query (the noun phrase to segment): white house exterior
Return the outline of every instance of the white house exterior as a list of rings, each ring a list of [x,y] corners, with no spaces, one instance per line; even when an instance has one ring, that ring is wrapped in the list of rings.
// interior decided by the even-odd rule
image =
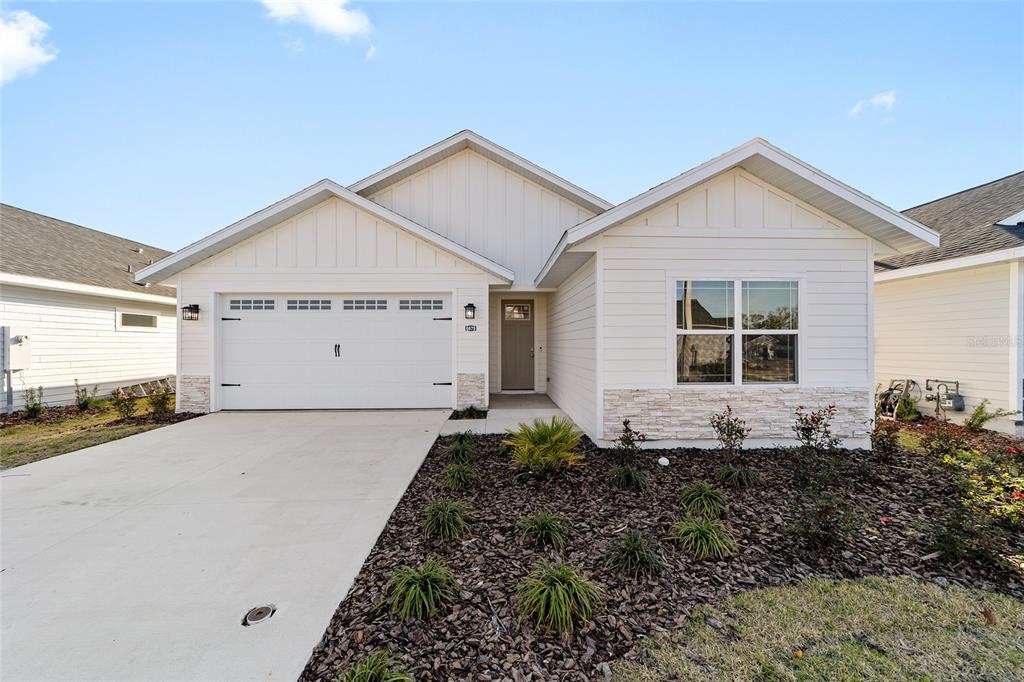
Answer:
[[[904,213],[935,228],[942,235],[942,246],[907,256],[881,259],[876,270],[876,380],[885,388],[892,379],[914,379],[924,390],[928,379],[959,381],[965,404],[964,412],[946,411],[948,418],[959,422],[984,400],[989,400],[988,410],[1022,411],[1024,375],[1024,209],[1024,171],[911,209]],[[991,421],[986,428],[1024,436],[1024,425],[1020,414]],[[935,405],[922,400],[918,408],[929,414]]]
[[[138,272],[138,279],[177,286],[179,306],[199,305],[199,320],[182,322],[178,366],[180,410],[486,406],[492,392],[545,392],[598,442],[614,438],[624,417],[661,444],[711,442],[708,416],[728,403],[753,427],[754,441],[786,442],[796,407],[838,406],[837,428],[850,445],[865,444],[872,404],[872,268],[875,255],[906,253],[938,243],[934,232],[757,139],[617,206],[466,130],[346,188],[325,179]]]
[[[10,206],[0,204],[0,321],[4,367],[4,384],[0,402],[7,411],[24,406],[24,389],[42,387],[45,405],[62,405],[74,403],[74,380],[90,390],[96,386],[103,395],[114,388],[169,377],[175,373],[176,301],[173,289],[161,286],[144,287],[134,282],[134,271],[167,255],[166,251]]]

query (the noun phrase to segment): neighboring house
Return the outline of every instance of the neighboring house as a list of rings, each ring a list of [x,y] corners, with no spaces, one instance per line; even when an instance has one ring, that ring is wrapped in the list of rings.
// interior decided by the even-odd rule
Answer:
[[[176,301],[173,287],[136,284],[134,271],[166,256],[170,252],[4,204],[0,206],[0,325],[15,342],[3,367],[15,370],[6,372],[0,402],[8,410],[22,407],[25,388],[42,386],[46,405],[73,404],[75,379],[90,390],[97,385],[101,395],[117,387],[172,376],[175,370]]]
[[[927,379],[958,380],[966,405],[965,413],[948,412],[949,418],[959,421],[986,398],[990,409],[1022,410],[1024,375],[1024,210],[1024,171],[908,210],[904,214],[935,229],[941,234],[942,246],[906,256],[883,258],[876,263],[876,378],[885,388],[891,379],[914,379],[925,389]],[[1024,436],[1024,423],[1019,415],[990,422],[987,427]],[[922,400],[919,409],[927,414],[934,410],[934,404]]]
[[[850,444],[866,444],[873,399],[871,276],[875,255],[909,252],[939,243],[935,233],[757,138],[616,207],[470,131],[463,131],[348,187],[324,179],[139,271],[137,278],[177,286],[179,306],[197,306],[199,320],[182,322],[178,375],[180,408],[199,410],[302,408],[390,408],[487,406],[490,392],[546,392],[590,437],[603,442],[616,437],[625,418],[660,443],[711,443],[709,416],[729,403],[753,427],[752,442],[788,441],[795,408],[838,405],[837,430]]]

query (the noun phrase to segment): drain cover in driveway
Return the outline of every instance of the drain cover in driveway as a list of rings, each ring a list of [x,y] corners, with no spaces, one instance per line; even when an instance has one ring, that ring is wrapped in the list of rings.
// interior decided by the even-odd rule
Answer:
[[[242,622],[243,626],[250,626],[264,621],[270,618],[275,613],[275,608],[271,605],[265,605],[256,607],[247,612]]]

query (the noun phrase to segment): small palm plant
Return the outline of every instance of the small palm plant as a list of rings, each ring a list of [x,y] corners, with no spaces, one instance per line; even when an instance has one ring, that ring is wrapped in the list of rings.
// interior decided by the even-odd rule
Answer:
[[[589,621],[596,605],[602,597],[603,591],[599,586],[588,579],[572,566],[542,561],[535,565],[527,577],[516,588],[516,609],[520,624],[531,620],[540,631],[570,632],[576,623]]]
[[[539,548],[549,547],[559,551],[565,547],[565,536],[568,524],[564,518],[548,511],[540,511],[522,517],[518,524],[521,531],[520,539],[523,543]]]
[[[435,557],[429,557],[417,567],[401,566],[395,570],[385,586],[386,601],[392,612],[397,613],[404,622],[413,619],[425,620],[435,615],[441,605],[454,601],[456,585],[454,575],[446,565]]]
[[[468,529],[468,525],[465,519],[465,512],[466,508],[463,502],[444,499],[437,499],[428,503],[425,509],[424,531],[429,536],[439,538],[443,540],[451,540],[462,536]]]
[[[441,487],[449,492],[456,493],[473,484],[477,479],[477,475],[474,469],[470,464],[460,463],[452,463],[445,468],[442,474]]]
[[[513,461],[534,473],[551,474],[570,466],[578,465],[582,456],[573,450],[579,445],[582,435],[567,418],[552,417],[549,423],[537,418],[532,424],[521,424],[515,429],[508,429],[509,437],[503,441],[503,445],[511,448]]]
[[[680,501],[690,517],[719,518],[725,515],[728,510],[725,494],[706,480],[698,480],[683,487],[680,493]]]
[[[399,661],[393,658],[385,651],[377,651],[362,658],[347,669],[335,682],[412,682],[412,677],[403,670]]]
[[[658,551],[655,543],[649,540],[638,530],[628,530],[613,541],[609,547],[606,559],[606,565],[618,573],[636,578],[646,575],[654,575],[661,572],[664,567],[664,563]]]
[[[738,550],[738,546],[734,538],[724,523],[720,520],[698,517],[691,517],[679,521],[672,525],[669,538],[680,545],[683,549],[695,559],[700,560],[709,559],[719,559],[734,555]]]

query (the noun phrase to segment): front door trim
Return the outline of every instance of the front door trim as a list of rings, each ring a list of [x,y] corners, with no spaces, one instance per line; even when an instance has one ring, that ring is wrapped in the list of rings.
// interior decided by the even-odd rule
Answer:
[[[501,338],[501,391],[535,391],[535,324],[536,304],[534,299],[501,299],[500,304]]]

